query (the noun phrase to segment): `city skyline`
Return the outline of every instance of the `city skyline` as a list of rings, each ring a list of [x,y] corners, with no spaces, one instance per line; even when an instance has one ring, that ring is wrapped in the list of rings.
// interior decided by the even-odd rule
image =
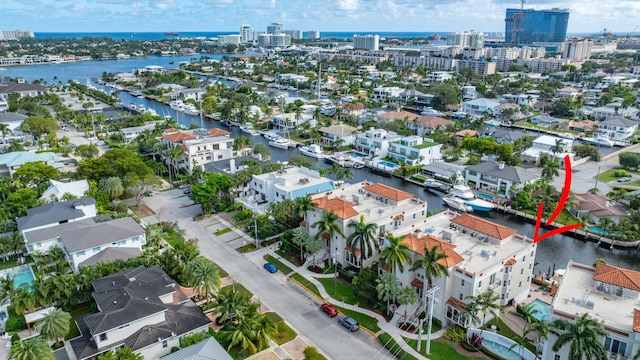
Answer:
[[[520,8],[520,1],[508,0],[438,0],[421,3],[410,0],[311,0],[307,1],[281,0],[58,0],[41,0],[35,3],[18,0],[7,0],[4,4],[0,22],[2,29],[41,32],[142,32],[187,31],[239,33],[240,24],[250,24],[255,31],[266,31],[267,26],[273,22],[283,23],[284,29],[317,30],[324,32],[449,32],[475,29],[486,32],[505,32],[505,12],[507,8]],[[598,0],[529,0],[524,7],[528,9],[568,8],[570,12],[568,33],[598,33],[603,29],[624,34],[631,32],[640,21],[640,1],[624,0],[613,2],[602,2]]]

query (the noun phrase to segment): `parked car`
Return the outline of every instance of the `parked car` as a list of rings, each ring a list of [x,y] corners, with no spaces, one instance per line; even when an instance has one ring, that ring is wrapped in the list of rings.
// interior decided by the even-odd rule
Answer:
[[[620,182],[627,182],[631,181],[631,178],[629,177],[620,177],[622,178],[618,178],[617,181]]]
[[[190,188],[186,188],[183,192],[183,194],[191,194],[191,190]]]
[[[276,273],[278,270],[276,266],[272,263],[266,263],[262,266],[269,272],[272,273]]]
[[[352,318],[347,316],[343,316],[338,319],[339,324],[343,326],[352,332],[357,331],[359,328],[359,324]]]
[[[334,317],[338,315],[338,312],[333,305],[326,303],[325,303],[320,306],[320,309],[329,316],[332,317]]]

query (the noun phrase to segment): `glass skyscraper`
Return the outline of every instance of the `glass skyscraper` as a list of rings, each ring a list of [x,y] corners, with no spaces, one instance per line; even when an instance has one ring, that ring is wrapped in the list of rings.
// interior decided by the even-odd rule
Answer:
[[[505,43],[517,45],[526,44],[531,44],[535,42],[564,42],[566,37],[569,14],[569,9],[554,9],[545,10],[521,9],[507,9],[505,23]]]

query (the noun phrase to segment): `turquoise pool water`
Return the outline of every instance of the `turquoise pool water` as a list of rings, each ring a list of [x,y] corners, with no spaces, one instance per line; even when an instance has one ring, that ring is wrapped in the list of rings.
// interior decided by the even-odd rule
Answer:
[[[494,198],[492,196],[485,194],[481,193],[477,193],[476,196],[480,198],[483,198],[490,201],[493,201]]]
[[[17,288],[21,286],[30,286],[35,277],[32,271],[30,266],[29,266],[10,272],[6,275],[10,278],[14,280],[14,288]]]
[[[397,167],[397,165],[393,163],[385,161],[379,161],[378,164],[381,165],[391,168],[393,168]]]
[[[588,226],[588,230],[595,233],[606,235],[610,234],[609,231],[602,231],[604,230],[599,227],[595,226],[590,226],[589,228]]]
[[[534,308],[538,310],[538,311],[534,316],[538,321],[542,321],[546,319],[549,315],[550,309],[551,308],[550,304],[544,302],[538,299],[535,299],[530,303]]]
[[[520,346],[516,346],[512,349],[509,349],[509,347],[498,344],[492,341],[487,340],[483,340],[481,344],[497,355],[500,355],[506,359],[520,360],[521,358],[520,354],[515,350],[520,349]]]

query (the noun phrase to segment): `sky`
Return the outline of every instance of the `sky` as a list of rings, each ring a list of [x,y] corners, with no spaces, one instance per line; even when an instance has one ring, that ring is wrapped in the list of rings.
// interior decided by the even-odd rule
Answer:
[[[332,32],[442,32],[472,30],[488,32],[503,32],[506,8],[520,8],[519,0],[1,0],[0,29],[42,32],[139,32],[192,31],[237,33],[241,24],[249,24],[257,31],[266,31],[267,25],[273,22],[283,22],[284,29],[313,30]],[[570,9],[568,33],[599,33],[605,28],[615,33],[629,34],[640,22],[640,0],[528,0],[524,8],[545,9],[556,7]]]

